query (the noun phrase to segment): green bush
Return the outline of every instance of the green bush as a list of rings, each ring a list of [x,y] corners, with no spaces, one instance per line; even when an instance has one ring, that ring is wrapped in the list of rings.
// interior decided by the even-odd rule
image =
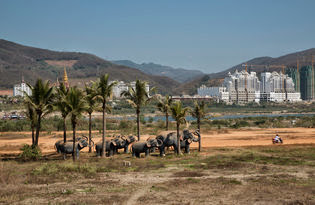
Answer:
[[[24,144],[22,148],[21,149],[22,153],[18,156],[23,160],[26,161],[33,160],[37,160],[41,158],[42,154],[41,153],[41,149],[40,151],[39,147],[32,145]]]

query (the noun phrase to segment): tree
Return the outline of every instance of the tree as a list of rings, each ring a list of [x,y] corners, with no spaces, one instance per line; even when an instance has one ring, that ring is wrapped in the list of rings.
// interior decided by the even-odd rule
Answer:
[[[166,121],[166,130],[168,130],[168,120],[170,108],[173,101],[171,96],[167,95],[164,98],[160,99],[159,100],[157,106],[157,107],[161,112],[165,113]]]
[[[57,110],[60,111],[61,114],[63,119],[63,128],[64,134],[63,132],[64,138],[64,142],[66,142],[66,119],[69,113],[69,111],[66,99],[69,90],[66,87],[64,83],[60,83],[59,89],[58,87],[56,90],[56,96],[54,105]]]
[[[178,101],[172,104],[171,109],[172,116],[175,120],[176,121],[177,135],[177,145],[178,145],[177,149],[177,153],[180,154],[180,136],[179,132],[180,124],[187,122],[185,118],[188,113],[190,109],[188,108],[183,108],[182,105],[181,101]]]
[[[200,153],[201,149],[201,136],[200,131],[201,133],[200,126],[201,119],[205,117],[205,103],[206,102],[202,101],[199,103],[196,101],[194,101],[194,107],[192,111],[191,112],[192,116],[197,119],[197,125],[199,132],[200,136],[199,134],[198,144],[199,143],[198,150]]]
[[[149,94],[146,89],[147,84],[145,81],[137,80],[134,88],[130,86],[128,90],[121,93],[121,96],[126,98],[128,103],[133,107],[135,108],[137,117],[137,133],[138,141],[140,141],[140,111],[141,107],[145,105],[150,99]],[[155,89],[156,88],[152,88],[151,91]]]
[[[26,108],[25,114],[28,119],[30,120],[30,124],[32,133],[32,145],[35,145],[35,138],[34,134],[36,126],[37,117],[36,115],[36,111],[33,106],[29,103],[26,102],[25,104]]]
[[[86,111],[87,109],[86,103],[84,99],[84,94],[81,90],[76,87],[71,87],[68,92],[69,92],[66,98],[67,103],[68,105],[69,113],[71,117],[71,121],[73,132],[73,151],[72,155],[73,157],[73,161],[77,160],[76,159],[76,152],[77,150],[75,149],[76,137],[76,127],[78,118],[82,115],[82,113]]]
[[[53,105],[54,94],[53,93],[54,89],[50,86],[48,81],[44,82],[40,79],[38,79],[35,84],[34,87],[29,84],[28,85],[32,91],[32,95],[28,95],[25,92],[26,96],[26,103],[27,103],[35,109],[37,117],[36,128],[36,134],[34,144],[36,146],[38,146],[40,127],[41,129],[41,121],[42,117],[43,117],[52,111]]]
[[[106,117],[105,119],[106,113],[107,108],[108,110],[107,102],[111,96],[113,87],[117,84],[117,82],[113,82],[111,83],[108,81],[109,75],[107,74],[103,75],[102,75],[97,83],[96,95],[98,100],[101,102],[102,106],[103,118],[102,120],[103,124],[102,143],[102,157],[105,157],[106,149],[105,143],[106,125]]]
[[[87,112],[89,115],[89,153],[93,152],[92,151],[91,143],[92,137],[92,117],[91,117],[93,112],[94,112],[97,107],[96,90],[96,83],[92,82],[91,86],[89,88],[88,85],[85,85],[85,94],[86,92],[85,100],[87,104]]]

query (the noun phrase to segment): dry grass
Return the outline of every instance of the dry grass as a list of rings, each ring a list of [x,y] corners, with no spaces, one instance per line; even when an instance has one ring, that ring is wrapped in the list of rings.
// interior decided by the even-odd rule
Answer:
[[[189,155],[185,155],[178,157],[170,152],[163,158],[158,157],[157,153],[150,157],[137,159],[125,154],[120,154],[110,158],[97,158],[93,154],[83,153],[79,161],[74,163],[70,160],[63,161],[59,155],[53,154],[45,155],[40,161],[30,162],[21,162],[12,156],[0,162],[0,203],[9,204],[15,203],[28,204],[41,204],[45,203],[58,204],[124,204],[128,201],[137,204],[210,204],[216,203],[220,204],[251,204],[255,203],[262,204],[310,204],[315,203],[315,183],[314,179],[315,155],[315,145],[292,145],[290,146],[270,146],[217,148],[207,149],[199,154],[194,151]],[[123,161],[130,161],[131,166],[125,166]]]

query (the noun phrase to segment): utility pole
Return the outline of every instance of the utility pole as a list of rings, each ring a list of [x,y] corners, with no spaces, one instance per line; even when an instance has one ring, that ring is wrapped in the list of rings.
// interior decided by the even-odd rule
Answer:
[[[297,89],[297,92],[300,92],[300,80],[299,65],[299,61],[297,58],[297,72],[296,79],[297,87],[296,85]]]

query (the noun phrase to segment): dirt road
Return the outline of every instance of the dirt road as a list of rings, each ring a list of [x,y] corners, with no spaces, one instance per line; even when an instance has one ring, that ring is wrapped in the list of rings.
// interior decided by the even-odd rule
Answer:
[[[252,129],[237,129],[208,130],[203,130],[202,139],[202,147],[216,147],[239,146],[247,146],[270,145],[272,137],[274,137],[277,132],[282,139],[283,139],[285,144],[298,144],[315,143],[315,128],[281,128],[265,129],[256,128]],[[8,154],[19,153],[19,150],[22,144],[31,144],[31,132],[0,132],[0,154]],[[62,132],[50,132],[52,133],[42,132],[40,138],[39,143],[42,150],[45,153],[54,151],[54,144],[57,140],[62,139]],[[95,131],[93,133],[95,143],[101,140],[101,136],[99,132]],[[78,131],[79,135],[83,134],[87,135],[87,131]],[[142,135],[142,140],[144,140],[151,135]],[[193,143],[191,147],[197,147],[199,143]],[[72,133],[68,132],[68,138],[72,138]],[[109,134],[118,133],[113,131],[106,132]],[[83,150],[87,152],[87,149]]]

